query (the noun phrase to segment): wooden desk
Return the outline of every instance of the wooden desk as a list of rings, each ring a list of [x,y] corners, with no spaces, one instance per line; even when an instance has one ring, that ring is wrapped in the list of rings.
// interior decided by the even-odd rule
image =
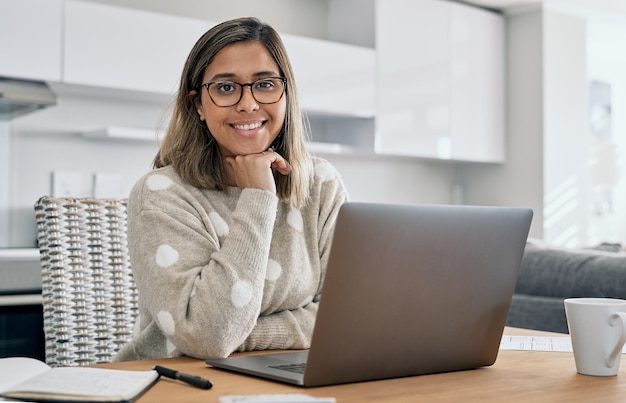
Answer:
[[[98,365],[102,367],[144,370],[158,364],[210,379],[215,385],[211,390],[202,390],[177,381],[163,378],[138,401],[139,403],[156,402],[217,402],[220,396],[230,395],[255,394],[300,393],[321,397],[335,397],[338,402],[402,402],[435,401],[525,402],[534,401],[623,401],[626,397],[626,361],[622,364],[619,375],[615,377],[591,377],[577,374],[572,353],[529,351],[503,351],[499,352],[495,365],[488,367],[458,372],[313,388],[303,388],[231,373],[209,367],[201,360],[181,358],[139,361]],[[506,328],[505,335],[554,335],[558,334],[511,328]]]

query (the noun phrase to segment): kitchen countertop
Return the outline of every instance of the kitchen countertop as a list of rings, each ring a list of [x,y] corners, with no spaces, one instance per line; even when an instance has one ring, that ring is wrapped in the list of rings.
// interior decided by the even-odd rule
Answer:
[[[39,260],[39,250],[36,248],[0,248],[0,294],[36,294],[41,292],[41,268]]]

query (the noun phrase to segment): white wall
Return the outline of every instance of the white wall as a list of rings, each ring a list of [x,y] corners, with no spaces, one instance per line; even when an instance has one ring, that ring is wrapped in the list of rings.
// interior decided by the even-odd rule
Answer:
[[[552,244],[574,247],[591,244],[588,216],[590,192],[588,162],[589,133],[588,128],[586,51],[586,22],[584,18],[547,7],[537,7],[520,10],[507,16],[507,161],[500,168],[476,167],[465,172],[467,202],[475,204],[494,202],[507,205],[525,205],[534,209],[535,215],[530,235],[542,239]],[[607,241],[595,238],[594,242]]]
[[[51,194],[51,173],[57,171],[80,173],[82,177],[81,191],[73,196],[84,197],[93,195],[93,173],[121,174],[123,179],[123,191],[127,193],[141,174],[149,170],[157,148],[156,142],[90,140],[83,137],[84,133],[110,126],[135,127],[156,127],[160,121],[167,104],[144,100],[137,100],[88,95],[70,92],[61,92],[57,86],[56,91],[61,93],[58,106],[20,117],[12,121],[10,164],[11,233],[9,246],[18,247],[35,246],[35,220],[32,207],[39,197]]]
[[[555,244],[569,246],[588,245],[588,216],[590,192],[588,162],[588,146],[589,142],[586,55],[586,23],[583,18],[567,14],[544,7],[543,20],[543,46],[544,152],[544,239]]]
[[[590,80],[597,80],[607,83],[611,86],[611,95],[612,109],[610,117],[610,123],[612,134],[611,144],[615,147],[615,159],[611,161],[605,161],[614,171],[615,180],[611,181],[612,185],[608,190],[608,197],[612,197],[612,206],[605,206],[602,212],[590,210],[590,236],[593,242],[605,241],[616,242],[624,242],[626,238],[626,177],[625,172],[626,164],[626,46],[623,41],[626,36],[626,17],[618,14],[606,14],[597,17],[588,24],[588,76]],[[601,196],[594,192],[595,197]]]
[[[468,204],[485,204],[508,205],[530,207],[535,211],[531,231],[531,236],[543,239],[543,173],[544,169],[543,146],[543,54],[542,50],[543,26],[541,9],[537,8],[523,13],[507,16],[506,25],[506,75],[507,79],[506,140],[506,162],[501,165],[474,165],[460,171],[465,190],[465,199]]]

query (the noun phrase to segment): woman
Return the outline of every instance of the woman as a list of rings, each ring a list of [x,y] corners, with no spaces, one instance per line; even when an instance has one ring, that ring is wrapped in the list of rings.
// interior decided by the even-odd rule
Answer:
[[[187,59],[168,131],[154,162],[154,169],[137,182],[129,198],[129,249],[134,276],[139,290],[139,317],[133,339],[119,351],[116,361],[189,355],[198,358],[225,357],[235,351],[267,349],[305,349],[309,347],[327,262],[336,216],[347,195],[337,171],[326,161],[309,156],[305,148],[305,124],[300,110],[292,69],[280,37],[272,28],[252,17],[224,22],[212,28],[199,39]]]

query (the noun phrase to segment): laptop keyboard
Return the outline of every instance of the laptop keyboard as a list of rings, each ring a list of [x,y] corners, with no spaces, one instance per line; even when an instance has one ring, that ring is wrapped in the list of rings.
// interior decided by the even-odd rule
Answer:
[[[292,363],[290,364],[284,364],[269,366],[271,368],[280,369],[278,370],[283,370],[300,374],[304,374],[306,365],[306,363]]]

